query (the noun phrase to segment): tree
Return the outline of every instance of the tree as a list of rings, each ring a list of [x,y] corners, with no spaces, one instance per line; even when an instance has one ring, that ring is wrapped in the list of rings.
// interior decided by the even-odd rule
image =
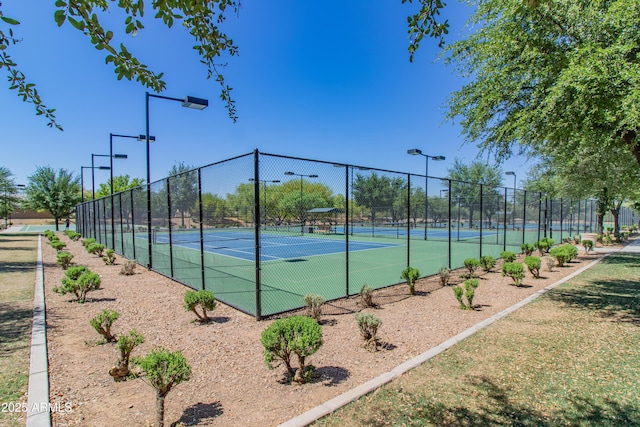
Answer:
[[[0,188],[2,199],[0,206],[0,213],[5,219],[5,227],[7,224],[7,218],[14,210],[21,200],[16,195],[18,188],[13,177],[13,173],[8,168],[0,166]]]
[[[198,173],[193,166],[185,165],[182,161],[173,166],[169,172],[170,198],[172,210],[180,213],[181,219],[181,226],[185,228],[185,215],[191,212],[196,206],[198,199]]]
[[[70,172],[65,169],[61,169],[56,172],[52,167],[38,167],[32,176],[28,176],[28,184],[25,189],[26,200],[24,201],[24,205],[27,209],[31,209],[39,211],[48,211],[54,217],[56,230],[59,230],[59,219],[67,217],[74,211],[75,207],[81,200],[81,193],[79,177],[74,177],[73,172]]]
[[[141,178],[135,178],[131,179],[129,175],[126,174],[113,177],[113,192],[114,194],[144,185],[145,180]],[[106,184],[104,183],[99,184],[99,188],[96,191],[96,198],[105,197],[111,195],[111,179],[109,179]]]
[[[528,1],[526,6],[521,0],[485,0],[476,2],[477,9],[471,20],[476,32],[448,47],[445,54],[447,62],[455,63],[464,76],[473,76],[471,82],[452,94],[449,100],[448,119],[460,118],[466,141],[477,143],[480,148],[492,152],[499,158],[506,158],[516,151],[536,154],[542,150],[545,155],[566,159],[578,153],[581,147],[599,147],[602,151],[621,147],[635,157],[636,164],[640,164],[640,144],[638,139],[640,95],[637,89],[640,78],[640,34],[637,24],[640,20],[640,4],[636,1],[619,0],[605,1],[569,0]]]
[[[458,199],[461,206],[466,206],[469,210],[469,220],[472,225],[474,218],[474,214],[480,207],[481,194],[482,195],[484,220],[488,219],[491,224],[491,216],[498,206],[495,202],[498,197],[502,197],[496,189],[502,184],[502,170],[498,167],[493,166],[479,161],[475,161],[468,165],[463,164],[460,159],[456,158],[452,167],[448,169],[448,177],[451,181],[451,195],[452,199]]]
[[[406,192],[406,181],[398,177],[393,178],[373,172],[371,175],[365,176],[357,173],[353,188],[353,196],[356,204],[367,208],[371,210],[372,221],[375,221],[376,208],[381,208],[390,209],[392,214],[392,221],[396,222],[397,213],[394,207],[394,202],[400,197],[402,192]]]

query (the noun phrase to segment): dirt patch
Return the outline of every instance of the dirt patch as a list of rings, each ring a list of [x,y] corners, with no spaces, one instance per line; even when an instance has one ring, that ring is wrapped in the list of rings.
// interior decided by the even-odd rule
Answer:
[[[267,426],[279,424],[389,370],[571,273],[594,259],[596,255],[584,256],[582,249],[577,260],[552,272],[543,271],[541,280],[527,274],[522,287],[511,286],[511,279],[502,277],[497,266],[492,273],[482,273],[475,299],[476,311],[461,311],[450,287],[440,288],[437,277],[421,280],[416,283],[417,295],[409,298],[406,284],[379,291],[373,300],[383,305],[377,309],[367,309],[383,320],[379,335],[386,347],[381,351],[369,352],[364,348],[353,314],[341,314],[328,305],[323,322],[324,346],[308,360],[317,368],[317,379],[302,386],[289,383],[284,367],[268,370],[264,363],[260,335],[271,321],[257,322],[254,318],[220,303],[213,313],[214,321],[207,324],[193,323],[194,315],[182,308],[183,295],[188,288],[156,273],[137,267],[134,276],[119,275],[123,259],[119,257],[116,266],[107,266],[96,256],[87,254],[81,244],[62,237],[75,257],[74,264],[85,265],[102,276],[102,289],[90,294],[86,304],[70,303],[70,297],[53,293],[52,288],[59,284],[64,272],[55,263],[55,251],[48,245],[43,245],[49,350],[51,402],[64,408],[70,403],[72,410],[53,413],[55,426],[145,426],[154,423],[154,390],[141,379],[115,383],[107,372],[117,361],[117,350],[113,344],[97,345],[99,335],[89,326],[89,319],[105,308],[119,311],[120,316],[113,328],[116,333],[124,333],[134,328],[145,336],[145,341],[133,354],[142,355],[159,346],[182,351],[192,367],[192,379],[176,387],[166,398],[165,424],[228,426]],[[460,282],[459,272],[452,272],[452,282]]]

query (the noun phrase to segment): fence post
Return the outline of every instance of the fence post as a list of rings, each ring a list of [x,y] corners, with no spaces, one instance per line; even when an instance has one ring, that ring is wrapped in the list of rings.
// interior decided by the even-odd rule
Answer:
[[[346,271],[345,284],[346,287],[345,292],[345,296],[348,297],[350,293],[349,288],[349,211],[350,213],[349,204],[349,171],[350,167],[349,165],[345,165],[345,207],[345,223],[344,227],[345,241],[345,273]],[[351,172],[353,175],[353,168],[351,165]]]
[[[407,232],[407,267],[411,266],[410,265],[410,223],[407,219],[408,234]],[[407,174],[407,209],[409,213],[410,205],[411,185],[410,174]],[[426,226],[427,228],[426,207],[425,209],[425,240],[426,238]],[[426,196],[426,192],[425,190],[425,198]],[[408,214],[407,218],[410,216]]]
[[[260,201],[260,187],[259,164],[259,152],[256,148],[254,151],[254,218],[255,262],[255,267],[256,297],[256,320],[261,320],[261,271],[260,248],[260,228],[261,218],[260,214],[261,210]]]
[[[170,182],[170,178],[166,179],[167,203],[168,229],[169,235],[169,251],[170,269],[171,277],[174,277],[173,256],[172,245],[173,247],[172,236],[172,232],[171,211],[172,213],[171,204],[171,197]]]
[[[507,195],[508,197],[507,189],[508,188],[504,187],[504,196],[503,227],[503,251],[506,251],[507,229]],[[515,200],[515,192],[514,194],[514,202]],[[514,207],[515,209],[515,204]]]
[[[203,224],[203,214],[202,193],[201,168],[198,168],[197,172],[198,182],[198,195],[199,217],[200,248],[201,270],[202,289],[205,290],[206,289],[205,282],[205,275],[204,252],[204,247]]]
[[[451,269],[451,251],[452,247],[451,240],[451,204],[452,200],[451,189],[451,181],[452,180],[448,179],[448,268]],[[458,222],[458,228],[459,226],[459,220]]]
[[[482,234],[483,228],[483,184],[479,184],[480,186],[480,213],[479,234],[479,257],[481,258],[483,255],[483,232]]]

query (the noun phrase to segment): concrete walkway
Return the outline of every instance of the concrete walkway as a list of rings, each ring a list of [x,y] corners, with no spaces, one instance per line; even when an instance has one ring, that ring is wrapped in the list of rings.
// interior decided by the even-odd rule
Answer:
[[[568,276],[537,292],[520,302],[475,325],[435,347],[401,364],[391,371],[384,373],[373,379],[326,402],[278,426],[279,427],[304,427],[377,389],[399,377],[408,371],[417,367],[461,341],[541,296],[558,286],[570,280],[598,263],[612,253],[619,252],[640,253],[640,238],[620,249],[608,247],[598,247],[593,250],[602,256]]]

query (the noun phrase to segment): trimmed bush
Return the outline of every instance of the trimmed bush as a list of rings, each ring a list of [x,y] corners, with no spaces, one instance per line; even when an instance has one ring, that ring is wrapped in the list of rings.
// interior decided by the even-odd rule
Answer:
[[[521,245],[521,249],[525,256],[531,256],[535,249],[534,245],[528,243],[524,243]]]
[[[380,319],[374,315],[369,313],[356,313],[355,318],[357,322],[361,335],[365,342],[364,347],[371,351],[377,351],[379,343],[377,337],[377,332],[382,323]]]
[[[77,266],[68,268],[65,273],[65,276],[62,280],[62,286],[53,288],[54,292],[58,293],[62,295],[69,293],[73,293],[76,297],[76,301],[80,303],[85,303],[87,293],[93,290],[99,289],[100,283],[101,281],[100,276],[92,272],[86,266]]]
[[[274,321],[271,325],[264,330],[261,335],[261,342],[264,348],[264,354],[265,362],[270,369],[274,368],[273,363],[278,360],[284,363],[288,372],[294,381],[301,384],[306,382],[313,376],[314,368],[306,366],[306,358],[314,354],[323,345],[322,328],[315,320],[305,316],[294,316]],[[291,364],[293,355],[297,356],[299,368],[294,369]]]
[[[67,231],[66,235],[73,241],[77,241],[82,237],[81,234],[71,230],[67,230]]]
[[[534,244],[535,248],[539,250],[541,256],[545,255],[545,254],[549,253],[550,249],[553,245],[554,244],[554,240],[550,238],[546,237],[539,241]]]
[[[147,383],[151,385],[156,391],[156,423],[157,427],[164,427],[164,413],[165,399],[168,393],[178,384],[187,381],[191,378],[191,368],[190,366],[180,351],[171,352],[164,348],[152,349],[150,354],[142,358],[135,358],[131,361],[136,365],[141,368],[145,375]]]
[[[447,267],[441,267],[438,273],[441,286],[445,287],[446,285],[447,287],[450,277],[451,270]]]
[[[480,258],[480,264],[484,272],[489,272],[495,267],[496,263],[496,261],[494,257],[490,255],[485,255]]]
[[[97,242],[95,238],[87,238],[83,240],[83,243],[82,243],[85,248],[85,249],[90,245]]]
[[[540,270],[542,262],[540,258],[535,256],[526,256],[524,260],[524,262],[528,269],[532,274],[535,278],[540,278]]]
[[[468,272],[465,277],[471,278],[476,276],[475,271],[481,266],[481,262],[478,259],[474,258],[468,258],[463,261],[464,268],[465,267],[466,268]]]
[[[517,254],[511,251],[502,251],[500,256],[503,260],[505,262],[513,262],[516,260],[517,256]]]
[[[199,321],[204,322],[211,320],[208,316],[207,311],[211,311],[215,309],[216,305],[215,297],[213,292],[208,290],[202,290],[198,291],[190,290],[185,293],[183,306],[187,311],[191,311],[197,316]],[[198,310],[199,307],[202,312],[202,315]]]
[[[65,270],[71,265],[74,255],[68,252],[64,251],[59,251],[57,254],[57,264],[62,268]]]
[[[579,235],[575,235],[574,237],[573,235],[573,240],[576,245],[582,244],[581,243],[581,236]]]
[[[102,258],[103,262],[107,265],[114,265],[116,260],[115,251],[112,249],[107,249],[106,253]]]
[[[135,270],[137,263],[134,261],[130,260],[126,260],[123,265],[119,274],[126,275],[131,275],[135,274]]]
[[[322,306],[325,302],[324,298],[320,295],[312,294],[306,294],[303,299],[306,307],[306,312],[308,316],[312,318],[318,323],[320,323],[322,312]]]
[[[87,246],[86,249],[88,253],[96,255],[99,257],[102,257],[104,253],[105,248],[106,248],[104,244],[96,243],[94,242]]]
[[[461,284],[453,288],[454,294],[456,298],[460,304],[460,308],[464,310],[474,310],[473,300],[475,294],[475,290],[479,285],[479,279],[468,279]],[[466,303],[464,302],[466,297]]]
[[[419,270],[410,266],[403,270],[401,274],[401,278],[406,280],[409,288],[410,295],[415,295],[415,281],[419,278],[420,274]]]
[[[90,325],[103,337],[105,342],[115,342],[118,338],[113,334],[111,332],[111,327],[115,321],[119,316],[119,312],[105,309],[89,321]]]
[[[567,263],[573,258],[567,247],[563,245],[564,246],[555,247],[550,250],[549,255],[555,259],[558,266],[561,267],[566,263]]]
[[[554,267],[555,267],[556,263],[556,262],[555,258],[552,257],[547,255],[542,258],[544,261],[548,271],[551,272]]]
[[[366,308],[369,307],[377,307],[378,305],[373,302],[373,294],[374,290],[368,285],[366,284],[362,286],[362,287],[359,294],[360,294],[360,305],[361,305]]]
[[[515,286],[520,286],[521,282],[524,277],[524,269],[523,264],[519,263],[509,262],[505,262],[502,266],[501,273],[503,277],[508,276],[512,278]]]
[[[54,240],[50,242],[51,247],[58,251],[58,252],[64,250],[66,247],[66,243],[63,242],[59,240]]]
[[[50,241],[51,241],[52,237],[56,236],[55,235],[55,233],[51,230],[45,230],[43,233],[44,236]]]

